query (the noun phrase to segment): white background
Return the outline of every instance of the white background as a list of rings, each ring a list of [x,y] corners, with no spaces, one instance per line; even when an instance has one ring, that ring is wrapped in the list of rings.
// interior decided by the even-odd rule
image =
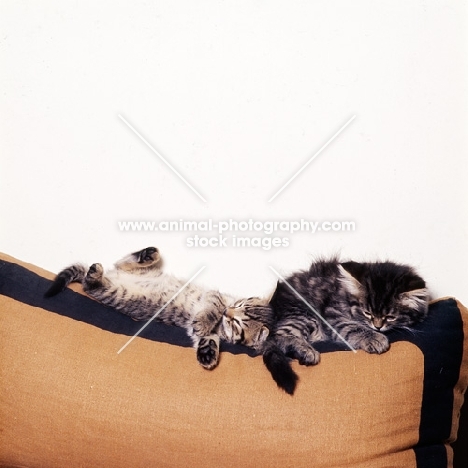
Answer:
[[[454,295],[468,304],[467,125],[467,20],[466,1],[188,1],[39,1],[1,0],[1,173],[0,250],[55,272],[74,261],[101,262],[107,267],[124,254],[153,244],[162,250],[167,270],[187,279],[203,265],[207,267],[196,281],[239,295],[268,294],[277,280],[267,266],[271,265],[284,274],[307,267],[314,256],[340,252],[343,257],[358,260],[390,259],[415,265],[428,282],[434,297]],[[288,248],[188,248],[185,241],[196,233],[120,232],[116,222],[126,220],[272,220],[355,221],[355,232],[279,234],[290,238]],[[117,117],[121,113],[208,201],[204,203]],[[267,200],[355,114],[355,120],[270,204]]]

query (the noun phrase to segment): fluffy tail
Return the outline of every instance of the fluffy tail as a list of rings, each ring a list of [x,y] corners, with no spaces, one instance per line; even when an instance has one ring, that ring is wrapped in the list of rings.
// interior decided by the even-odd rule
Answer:
[[[44,297],[48,298],[54,296],[59,293],[63,291],[70,283],[75,282],[82,282],[86,275],[87,271],[87,267],[81,264],[75,264],[63,270],[57,275],[49,289],[45,292]]]
[[[290,362],[283,351],[275,344],[269,344],[263,352],[263,359],[264,363],[271,374],[277,385],[287,393],[293,395],[295,390],[298,377],[292,368]]]

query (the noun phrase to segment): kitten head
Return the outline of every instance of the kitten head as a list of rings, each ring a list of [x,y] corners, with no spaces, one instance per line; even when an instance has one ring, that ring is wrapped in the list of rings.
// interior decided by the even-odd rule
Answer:
[[[264,341],[268,337],[272,321],[272,310],[268,303],[268,299],[263,299],[256,297],[250,297],[252,298],[242,299],[227,307],[222,318],[221,335],[227,342],[242,344],[253,348],[259,350]]]
[[[374,329],[385,332],[393,328],[404,328],[411,327],[426,318],[428,307],[428,291],[424,281],[410,266],[397,264],[392,262],[359,263],[354,262],[344,262],[339,266],[342,277],[342,283],[347,290],[358,302],[361,316],[356,318]]]

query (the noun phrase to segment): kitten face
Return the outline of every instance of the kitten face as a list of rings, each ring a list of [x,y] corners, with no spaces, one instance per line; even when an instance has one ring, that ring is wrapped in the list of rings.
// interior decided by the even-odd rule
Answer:
[[[361,303],[361,312],[368,326],[378,331],[385,332],[393,328],[403,328],[413,326],[424,318],[426,311],[423,302],[425,302],[425,290],[417,290],[405,294],[419,298],[413,307],[405,306],[405,301],[401,295],[390,299],[388,303],[381,304],[376,308],[367,303]]]
[[[369,264],[359,264],[355,262],[349,262],[341,265],[340,270],[343,276],[343,283],[347,290],[359,303],[359,310],[357,319],[373,329],[384,332],[394,328],[404,328],[413,326],[424,319],[427,314],[428,300],[428,291],[425,286],[424,280],[415,273],[410,267],[389,262]]]
[[[228,342],[241,344],[258,349],[266,339],[269,333],[269,329],[265,325],[269,320],[272,313],[267,300],[258,298],[249,298],[237,301],[226,309],[222,319],[222,325],[224,337]]]

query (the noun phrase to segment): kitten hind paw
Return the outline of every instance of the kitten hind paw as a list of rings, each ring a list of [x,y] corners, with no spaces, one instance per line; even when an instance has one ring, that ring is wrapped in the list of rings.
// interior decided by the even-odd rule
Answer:
[[[218,345],[214,339],[201,339],[198,345],[197,350],[197,359],[201,366],[208,370],[211,370],[217,366],[219,357],[219,349]]]
[[[87,273],[86,277],[86,281],[89,282],[96,282],[101,280],[104,272],[102,265],[99,263],[93,263],[95,264],[91,265]]]
[[[159,250],[155,247],[148,247],[134,254],[137,259],[137,264],[149,265],[159,261],[160,257]]]

